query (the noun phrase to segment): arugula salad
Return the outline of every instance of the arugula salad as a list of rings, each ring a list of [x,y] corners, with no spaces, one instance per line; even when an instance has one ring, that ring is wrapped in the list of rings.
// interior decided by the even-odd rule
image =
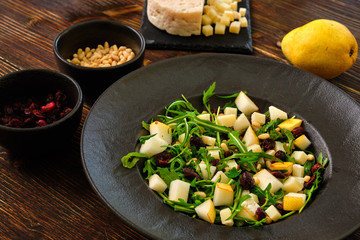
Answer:
[[[223,106],[210,106],[209,99],[215,96],[215,82],[203,94],[202,102],[205,110],[199,111],[183,96],[166,107],[165,113],[149,123],[142,122],[142,126],[151,134],[139,138],[141,146],[138,152],[131,152],[121,159],[123,167],[133,168],[140,159],[144,159],[143,173],[150,187],[162,198],[164,202],[176,211],[183,212],[195,218],[197,217],[211,223],[223,224],[229,226],[259,226],[281,220],[295,213],[301,213],[322,181],[322,174],[329,160],[320,153],[317,157],[309,149],[311,143],[302,126],[303,121],[295,116],[289,118],[286,112],[274,106],[270,106],[265,113],[260,113],[258,106],[250,98],[245,91],[229,96],[217,96],[231,101]]]

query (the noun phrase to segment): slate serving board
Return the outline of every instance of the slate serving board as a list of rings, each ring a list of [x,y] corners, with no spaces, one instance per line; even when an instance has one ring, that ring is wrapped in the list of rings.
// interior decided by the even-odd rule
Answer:
[[[238,8],[242,7],[247,9],[245,17],[248,19],[248,28],[242,28],[239,34],[235,34],[229,33],[227,28],[225,35],[214,35],[207,38],[203,35],[187,37],[182,37],[168,34],[167,32],[159,29],[150,23],[147,16],[147,0],[145,3],[141,24],[140,31],[146,39],[146,47],[150,49],[186,50],[191,51],[202,51],[225,52],[238,53],[251,54],[253,50],[252,45],[250,11],[250,7],[249,0],[241,0],[243,1],[238,3]]]

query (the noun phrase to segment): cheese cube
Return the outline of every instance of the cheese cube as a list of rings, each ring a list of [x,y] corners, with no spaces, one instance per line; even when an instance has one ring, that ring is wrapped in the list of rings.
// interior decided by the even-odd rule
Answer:
[[[228,17],[231,22],[234,21],[234,17],[233,10],[225,10],[223,14],[224,17]]]
[[[206,14],[214,21],[217,17],[218,16],[217,12],[214,7],[212,7],[208,9]]]
[[[178,180],[174,180],[170,183],[169,192],[169,200],[175,201],[179,201],[179,199],[183,199],[186,203],[187,201],[190,188],[190,183],[177,179]]]
[[[231,213],[232,215],[230,208],[225,208],[220,211],[220,216],[222,224],[228,226],[233,226],[234,222],[233,219],[226,220],[231,216]]]
[[[149,179],[149,188],[153,190],[161,193],[165,191],[167,187],[167,185],[161,177],[157,174],[153,174]]]
[[[233,168],[235,168],[237,171],[239,168],[239,166],[234,159],[230,159],[232,160],[227,161],[227,167],[225,168],[225,172],[227,172],[231,170]]]
[[[280,181],[265,169],[262,169],[262,170],[255,174],[254,177],[256,177],[259,179],[260,183],[258,184],[261,189],[264,190],[271,182],[271,187],[270,192],[273,193],[277,192],[283,185],[281,181]]]
[[[240,17],[240,21],[242,29],[244,26],[244,28],[248,27],[248,22],[246,17]]]
[[[252,128],[253,127],[249,126],[246,131],[245,133],[242,141],[246,142],[245,143],[245,146],[250,146],[254,144],[259,144],[259,140],[256,134]]]
[[[274,205],[272,205],[266,210],[265,211],[265,212],[271,219],[272,220],[275,222],[280,219],[281,215],[281,214],[278,210]]]
[[[232,21],[234,22],[230,23],[229,31],[230,33],[239,34],[239,33],[241,29],[240,22],[238,21]]]
[[[213,182],[218,182],[219,179],[221,180],[219,182],[226,183],[230,180],[229,179],[224,173],[225,172],[219,171],[218,171],[211,180]]]
[[[283,184],[283,185],[282,189],[286,192],[298,192],[302,190],[304,186],[304,179],[302,178],[290,176]]]
[[[295,128],[301,126],[302,122],[302,120],[300,119],[294,119],[290,118],[292,119],[288,119],[278,125],[278,127],[282,129],[286,129],[290,131],[291,131]]]
[[[233,13],[234,17],[234,20],[239,20],[241,16],[240,13],[235,10]]]
[[[200,170],[202,174],[203,179],[206,180],[212,178],[216,170],[216,167],[214,166],[210,166],[210,172],[211,176],[209,177],[206,167],[206,164],[204,163],[200,163],[199,166]]]
[[[202,219],[208,222],[213,223],[215,222],[216,214],[216,210],[214,205],[211,199],[209,199],[204,202],[196,207],[195,206],[195,211],[200,219]]]
[[[227,115],[233,115],[237,116],[237,108],[230,107],[226,107],[224,110],[224,114]]]
[[[163,152],[168,144],[164,139],[156,135],[145,141],[145,143],[141,145],[139,152],[145,154],[150,157],[159,153]]]
[[[270,167],[271,170],[286,170],[285,174],[290,175],[292,173],[293,169],[293,163],[291,162],[275,162],[271,164]]]
[[[203,142],[207,145],[212,146],[214,146],[216,142],[216,138],[210,137],[211,136],[202,135],[201,138]]]
[[[246,8],[241,8],[240,7],[239,12],[242,17],[244,17],[246,13]]]
[[[233,204],[234,194],[234,192],[231,186],[232,185],[230,185],[226,183],[222,183],[218,182],[216,185],[214,192],[213,200],[214,206],[225,206],[223,205],[229,206]]]
[[[233,127],[234,124],[236,120],[236,115],[230,114],[228,115],[220,115],[217,117],[217,121],[218,125],[223,126],[229,127]]]
[[[289,193],[285,195],[283,199],[283,209],[286,211],[297,211],[301,209],[301,208],[304,204],[306,200],[306,195],[302,193]]]
[[[215,25],[215,34],[224,35],[225,33],[226,27],[227,26],[219,22],[218,21]]]
[[[259,110],[259,109],[255,103],[242,91],[241,91],[235,100],[235,103],[238,109],[243,113],[247,115],[249,115],[254,112]]]
[[[270,120],[283,119],[285,120],[289,118],[288,117],[287,113],[281,110],[280,109],[273,106],[270,106],[269,108]]]
[[[155,121],[150,124],[149,129],[150,135],[157,134],[156,136],[158,136],[163,139],[169,144],[171,144],[172,140],[172,129],[167,125],[163,123],[158,121]]]
[[[231,6],[228,4],[224,2],[218,1],[216,1],[214,5],[217,10],[221,13],[224,13],[225,10],[231,10]]]
[[[243,112],[236,120],[233,127],[235,131],[243,130],[249,127],[250,123],[248,119],[247,118]]]
[[[304,167],[299,164],[294,164],[293,166],[293,170],[292,175],[296,177],[304,177]]]
[[[311,145],[311,141],[304,135],[301,135],[301,136],[295,139],[294,144],[297,147],[302,150],[304,150],[310,146]]]
[[[230,18],[226,16],[224,16],[224,15],[220,17],[220,21],[218,21],[222,24],[223,24],[228,27],[230,24]]]
[[[248,152],[249,151],[258,152],[262,152],[261,146],[258,144],[254,144],[252,145],[247,147]]]
[[[233,1],[230,5],[232,10],[235,11],[236,11],[238,7],[238,3],[235,1]]]
[[[202,25],[211,25],[212,24],[212,20],[209,16],[205,14],[206,15],[202,15]]]
[[[257,122],[261,124],[259,125],[264,125],[266,121],[266,115],[258,112],[254,112],[251,116],[251,123],[254,124],[252,123]]]
[[[204,25],[202,28],[202,34],[207,37],[210,36],[212,36],[214,33],[213,27],[209,24],[208,25]]]
[[[303,151],[294,151],[292,155],[290,156],[294,158],[296,163],[303,165],[306,163],[307,159],[308,158],[306,153]]]
[[[206,120],[210,121],[211,117],[210,119],[210,114],[208,113],[202,113],[204,114],[200,114],[197,116],[199,119]]]

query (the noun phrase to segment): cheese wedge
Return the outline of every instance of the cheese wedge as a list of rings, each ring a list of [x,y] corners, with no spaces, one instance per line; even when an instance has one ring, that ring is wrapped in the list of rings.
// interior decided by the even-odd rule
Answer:
[[[156,27],[169,33],[169,34],[183,36],[200,35],[201,33],[202,14],[205,0],[190,0],[192,1],[184,0],[147,0],[147,15],[150,22]]]

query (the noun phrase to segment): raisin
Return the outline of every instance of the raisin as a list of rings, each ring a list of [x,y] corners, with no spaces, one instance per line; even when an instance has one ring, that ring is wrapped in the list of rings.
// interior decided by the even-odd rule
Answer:
[[[270,172],[273,176],[277,178],[284,179],[286,177],[284,173],[280,171],[274,171]]]
[[[261,144],[262,149],[263,147],[264,152],[266,152],[268,150],[274,149],[276,144],[275,145],[275,141],[272,139],[265,139]]]
[[[287,157],[285,153],[285,152],[279,150],[279,152],[278,150],[275,154],[275,157],[280,159],[284,161],[288,158]]]
[[[212,166],[216,166],[218,164],[220,160],[218,159],[214,159],[210,160],[210,162]]]
[[[249,190],[255,186],[255,182],[253,178],[249,172],[245,171],[242,174],[241,179],[240,177],[240,182],[242,186],[245,190]]]
[[[311,168],[311,172],[313,175],[315,171],[316,172],[319,168],[323,166],[322,164],[318,163],[317,163]]]
[[[266,214],[264,210],[260,207],[258,207],[256,211],[256,216],[257,214],[258,218],[257,220],[260,221],[265,218],[266,218]]]
[[[283,210],[283,204],[281,203],[277,203],[274,205],[277,210],[282,214],[286,211]]]
[[[295,139],[296,138],[297,138],[304,134],[305,134],[305,130],[301,127],[297,127],[295,128],[291,131]]]
[[[230,156],[233,155],[233,152],[228,150],[229,151],[224,151],[224,156],[225,158]]]
[[[183,168],[183,171],[185,178],[189,179],[187,180],[192,180],[196,178],[198,180],[200,180],[201,177],[200,176],[194,169],[187,168]]]
[[[161,152],[163,153],[156,154],[155,157],[156,165],[160,167],[165,167],[169,166],[169,161],[172,157],[172,155],[171,154],[166,152]]]
[[[206,145],[202,140],[200,137],[193,136],[195,137],[191,137],[190,140],[190,146],[195,146],[198,151],[201,147],[206,147]]]

